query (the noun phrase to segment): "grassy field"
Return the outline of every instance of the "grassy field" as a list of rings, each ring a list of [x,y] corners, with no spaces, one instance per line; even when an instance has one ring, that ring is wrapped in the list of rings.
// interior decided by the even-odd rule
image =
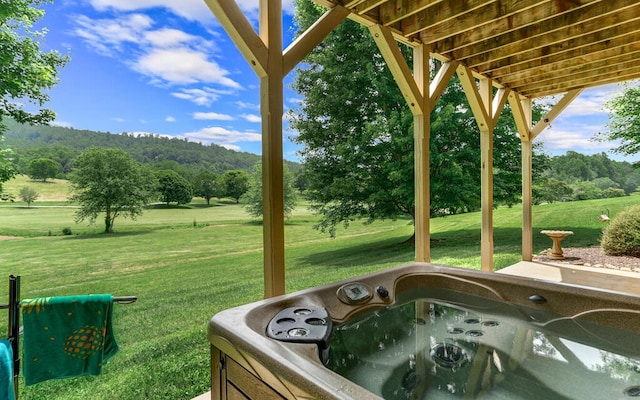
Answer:
[[[209,208],[197,203],[189,208],[157,208],[146,211],[137,221],[115,219],[115,234],[105,235],[100,221],[94,226],[74,223],[74,207],[59,207],[65,203],[52,192],[52,202],[36,202],[29,208],[21,202],[0,204],[0,235],[12,237],[0,242],[0,276],[22,275],[22,298],[89,293],[108,293],[139,296],[135,304],[115,306],[115,331],[121,350],[105,367],[101,376],[51,381],[28,387],[21,386],[21,399],[173,399],[189,399],[209,390],[209,352],[205,333],[208,319],[220,310],[261,299],[263,291],[262,272],[262,226],[249,219],[242,208],[234,204],[218,204]],[[311,228],[316,218],[301,205],[286,226],[287,292],[294,291],[408,262],[413,258],[413,246],[404,242],[413,232],[408,220],[376,222],[367,226],[356,221],[346,230],[338,229],[338,238],[332,239]],[[534,242],[536,252],[551,246],[550,240],[538,232],[543,229],[570,229],[576,233],[564,241],[566,246],[597,246],[602,227],[597,217],[606,209],[612,215],[638,202],[637,196],[623,198],[536,206],[534,210]],[[479,263],[480,213],[432,219],[432,262],[477,269]],[[495,264],[498,269],[520,260],[521,207],[495,209]],[[7,289],[0,289],[0,302],[6,302]],[[6,313],[1,313],[0,326],[6,326]],[[61,235],[64,227],[72,229],[73,235]],[[64,186],[61,181],[50,184]]]

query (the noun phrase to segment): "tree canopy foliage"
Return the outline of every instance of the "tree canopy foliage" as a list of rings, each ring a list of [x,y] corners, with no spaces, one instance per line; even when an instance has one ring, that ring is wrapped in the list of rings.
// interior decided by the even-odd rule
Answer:
[[[260,156],[250,153],[233,151],[214,144],[206,145],[180,138],[169,138],[158,135],[125,133],[115,134],[107,132],[100,132],[62,127],[46,126],[31,126],[19,124],[13,121],[7,121],[6,143],[13,148],[19,157],[18,166],[23,169],[31,159],[42,157],[50,158],[65,166],[68,161],[90,147],[100,147],[119,148],[129,153],[135,161],[146,164],[151,164],[172,161],[184,167],[189,167],[195,171],[208,170],[219,173],[232,169],[250,170],[256,162],[260,160]],[[172,169],[162,165],[158,169]]]
[[[614,150],[622,154],[631,155],[636,154],[640,152],[640,87],[636,85],[627,85],[624,90],[605,103],[606,107],[610,110],[609,115],[608,132],[601,132],[598,136],[601,140],[614,141],[620,141],[621,144]]]
[[[37,8],[49,0],[12,0],[2,1],[0,12],[0,138],[6,129],[5,122],[7,117],[21,123],[38,124],[45,124],[55,119],[55,113],[51,110],[42,107],[50,98],[45,91],[57,83],[58,69],[63,67],[68,61],[68,57],[60,54],[56,51],[43,52],[40,47],[41,42],[45,36],[46,30],[33,30],[34,25],[44,14],[44,10]],[[13,160],[13,153],[7,150],[0,150],[0,192],[2,192],[2,183],[12,178],[17,173]],[[29,103],[37,109],[36,111],[25,110],[25,103]]]
[[[154,175],[149,169],[134,161],[128,153],[121,149],[93,147],[86,150],[75,160],[75,170],[71,177],[72,196],[71,200],[79,203],[81,207],[76,214],[76,222],[88,219],[92,224],[100,213],[105,213],[105,233],[113,233],[114,219],[120,215],[133,219],[142,214],[144,207],[157,193],[157,180]]]
[[[310,53],[298,69],[292,86],[306,100],[289,113],[291,127],[299,133],[294,139],[302,146],[301,154],[306,192],[315,211],[322,215],[318,228],[334,234],[336,226],[360,218],[370,221],[407,215],[414,217],[413,116],[367,29],[347,19]],[[474,210],[480,208],[480,154],[478,129],[460,83],[454,78],[443,94],[431,115],[431,214],[436,215]],[[495,200],[497,204],[514,204],[519,201],[521,180],[520,163],[520,142],[509,112],[504,111],[494,132]],[[322,10],[309,1],[298,1],[296,20],[302,31],[315,22]],[[400,46],[407,62],[412,63],[410,49]]]
[[[210,205],[210,200],[215,197],[221,197],[225,195],[225,189],[223,180],[221,175],[210,171],[203,171],[197,175],[194,180],[194,195],[199,196],[205,199],[208,205]]]
[[[58,172],[59,168],[58,164],[53,160],[46,158],[39,158],[31,161],[28,168],[28,174],[31,179],[37,180],[41,180],[46,183],[46,179],[55,178]]]
[[[538,203],[542,202],[565,201],[594,199],[606,197],[617,197],[630,194],[636,191],[640,185],[640,170],[627,162],[614,161],[605,153],[586,155],[569,150],[566,154],[547,158],[542,167],[538,169],[538,177],[534,181],[534,202]]]
[[[240,199],[242,195],[246,193],[249,188],[249,175],[246,171],[240,170],[229,170],[224,173],[223,178],[224,185],[225,191],[225,195],[234,199],[238,205]]]
[[[259,218],[263,217],[263,187],[262,164],[260,161],[254,167],[249,177],[249,183],[248,190],[242,196],[245,208],[252,217]],[[294,185],[294,180],[293,176],[286,166],[283,167],[284,205],[284,213],[285,217],[290,217],[296,206],[297,198],[297,194]]]
[[[178,204],[187,204],[191,202],[193,195],[192,187],[188,180],[185,179],[176,172],[172,170],[161,170],[155,172],[158,182],[158,190],[160,194],[160,200],[168,205],[172,202],[176,202]]]
[[[25,186],[21,188],[20,187],[19,196],[22,201],[27,203],[27,207],[30,208],[30,204],[36,200],[39,196],[39,194],[35,188],[27,186]]]
[[[69,58],[54,50],[45,52],[41,48],[41,43],[46,33],[46,29],[34,30],[34,24],[44,16],[44,10],[39,8],[42,4],[52,2],[48,0],[13,0],[2,2],[2,10],[0,14],[0,75],[0,132],[4,131],[3,117],[10,117],[21,123],[38,124],[47,124],[55,118],[55,112],[43,107],[49,99],[49,95],[45,91],[54,86],[58,81],[58,70],[68,63]],[[36,106],[37,111],[25,111],[25,101]]]

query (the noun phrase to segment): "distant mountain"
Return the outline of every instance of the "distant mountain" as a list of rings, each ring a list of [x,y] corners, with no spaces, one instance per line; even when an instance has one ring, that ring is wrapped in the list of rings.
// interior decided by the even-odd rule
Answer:
[[[214,144],[207,146],[184,139],[162,137],[158,135],[122,133],[118,134],[51,126],[33,126],[20,124],[7,120],[3,120],[7,127],[1,147],[12,149],[17,156],[18,164],[21,168],[33,158],[44,157],[51,158],[61,163],[63,167],[84,150],[92,146],[121,148],[131,154],[138,162],[151,164],[159,162],[173,161],[195,170],[208,170],[219,173],[229,170],[249,170],[262,158],[255,154],[230,150]],[[296,171],[301,165],[287,161],[288,168]]]

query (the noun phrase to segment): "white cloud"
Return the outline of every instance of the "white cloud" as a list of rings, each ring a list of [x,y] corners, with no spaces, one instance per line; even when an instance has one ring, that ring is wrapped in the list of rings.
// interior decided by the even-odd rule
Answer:
[[[149,16],[142,14],[130,14],[116,18],[94,19],[79,15],[75,19],[77,26],[71,33],[81,38],[92,49],[102,55],[123,59],[130,68],[150,78],[152,82],[160,85],[193,84],[201,83],[215,84],[234,89],[240,89],[241,85],[230,77],[231,72],[221,66],[214,60],[216,49],[214,42],[188,33],[182,30],[165,27],[155,29],[155,23]]]
[[[244,109],[249,109],[258,110],[260,109],[260,105],[258,104],[250,103],[243,101],[238,101],[235,103],[239,108]]]
[[[260,115],[250,114],[241,114],[240,116],[246,120],[246,121],[254,123],[259,123],[263,120],[262,119]]]
[[[192,49],[184,48],[172,48],[170,49],[153,49],[133,62],[133,69],[147,76],[172,84],[191,84],[203,82],[208,83],[216,83],[228,87],[239,89],[241,85],[226,76],[230,73],[221,67],[217,63],[207,60],[206,54]]]
[[[148,31],[144,33],[146,40],[152,45],[160,47],[171,47],[179,45],[187,45],[192,42],[198,42],[199,38],[180,30],[169,28],[164,28],[153,31]]]
[[[176,122],[176,118],[172,116],[167,116],[165,119],[166,122]]]
[[[233,143],[244,142],[257,142],[262,140],[261,134],[250,131],[242,131],[232,130],[221,127],[207,127],[198,131],[185,133],[182,135],[190,140],[207,144],[214,143],[229,148],[228,145],[238,146]]]
[[[181,89],[180,91],[171,93],[172,96],[182,99],[190,101],[198,105],[203,106],[208,106],[215,101],[222,95],[230,94],[232,92],[225,90],[220,90],[207,87],[204,87],[200,89]]]
[[[133,1],[129,0],[91,0],[91,5],[96,9],[100,11],[111,9],[122,11],[133,11],[144,10],[154,8],[165,8],[169,10],[173,13],[188,20],[201,21],[205,21],[214,19],[212,13],[203,0],[182,0],[178,1],[172,0],[137,0]]]
[[[83,39],[86,44],[100,54],[108,56],[114,56],[118,53],[124,51],[124,45],[127,43],[134,43],[138,42],[140,36],[154,24],[151,18],[142,14],[131,14],[122,18],[114,19],[92,19],[82,15],[74,17],[77,27],[71,33]]]
[[[220,146],[225,148],[229,150],[238,151],[242,150],[241,149],[241,147],[236,145],[228,144],[220,144]]]
[[[68,128],[72,128],[73,126],[73,124],[68,122],[59,120],[56,120],[50,123],[52,124],[50,125],[54,126]]]
[[[122,11],[135,11],[156,8],[165,8],[179,16],[189,20],[204,22],[214,20],[214,15],[203,0],[134,0],[91,0],[91,5],[95,8],[100,11],[111,9]],[[259,4],[259,0],[237,0],[237,4],[245,13],[250,18],[255,20],[258,14]],[[292,16],[295,9],[294,0],[283,0],[282,4],[284,12]]]
[[[216,112],[197,112],[193,114],[193,118],[195,119],[202,120],[221,120],[230,121],[235,119],[230,115],[215,113]]]

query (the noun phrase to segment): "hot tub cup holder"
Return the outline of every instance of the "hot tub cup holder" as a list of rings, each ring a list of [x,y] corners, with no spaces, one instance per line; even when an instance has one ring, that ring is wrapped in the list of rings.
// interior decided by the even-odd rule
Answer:
[[[317,306],[302,306],[298,307],[289,307],[279,312],[272,318],[267,327],[266,333],[269,338],[285,342],[317,344],[319,349],[321,362],[326,365],[331,362],[330,351],[331,338],[333,331],[333,327],[332,320],[326,308]]]

